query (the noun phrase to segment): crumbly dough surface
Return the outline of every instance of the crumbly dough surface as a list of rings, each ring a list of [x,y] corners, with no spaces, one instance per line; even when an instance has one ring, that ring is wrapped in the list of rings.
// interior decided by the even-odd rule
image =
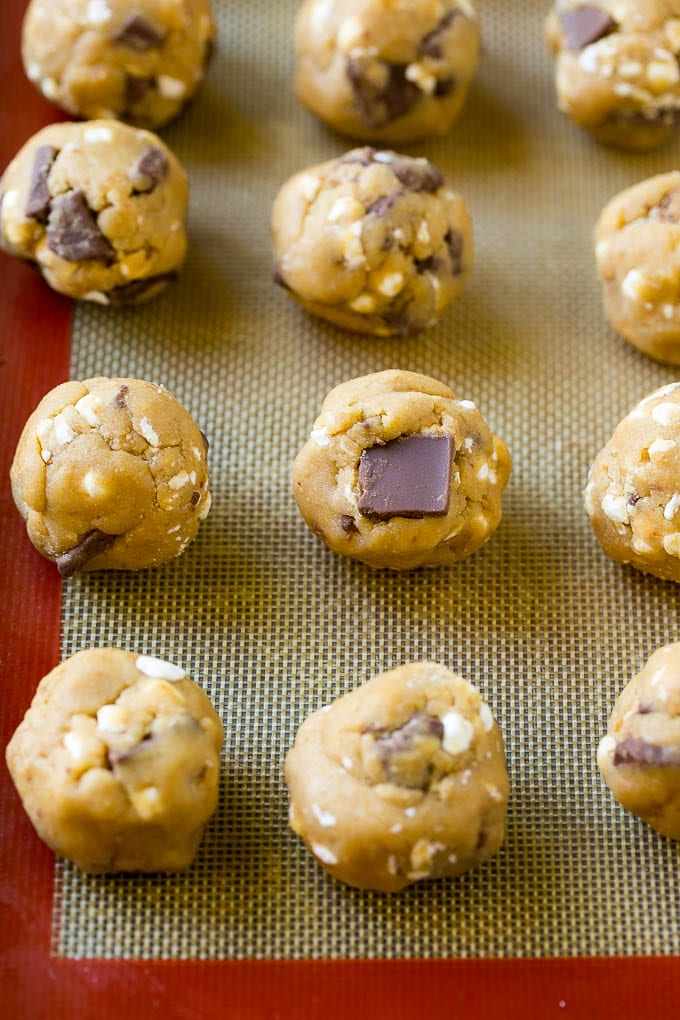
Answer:
[[[489,428],[473,401],[459,399],[448,386],[424,375],[397,370],[390,370],[347,381],[329,392],[308,440],[296,457],[292,469],[292,487],[298,506],[309,528],[335,552],[374,566],[401,570],[450,564],[478,550],[499,526],[502,513],[502,495],[511,470],[511,457],[504,443]],[[426,452],[434,441],[450,444],[450,474],[447,480],[440,463],[432,468],[419,451],[414,460],[423,466],[417,471],[412,463],[397,466],[401,479],[391,478],[392,492],[382,493],[387,499],[394,494],[396,512],[375,510],[370,503],[380,498],[379,491],[362,511],[366,495],[362,472],[364,459],[395,450],[395,445],[415,437]],[[415,509],[408,501],[425,489],[431,497],[433,488],[438,488],[439,503],[433,499],[429,507],[416,499]]]
[[[448,187],[440,171],[428,160],[365,147],[296,174],[283,185],[274,203],[271,226],[276,263],[275,278],[307,311],[346,329],[379,336],[414,335],[436,324],[445,308],[460,294],[473,260],[472,224],[463,198]]]
[[[219,782],[219,762],[223,736],[222,724],[207,695],[177,666],[149,656],[113,649],[103,648],[82,651],[61,663],[41,681],[31,705],[7,747],[7,764],[24,806],[39,835],[56,853],[70,860],[85,872],[172,871],[188,868],[196,854],[204,825],[216,808]]]
[[[584,496],[586,509],[602,549],[613,559],[664,579],[680,582],[680,383],[671,383],[647,396],[618,424],[611,438],[597,456],[591,468]]]
[[[558,106],[572,121],[602,142],[633,150],[649,150],[664,142],[677,128],[680,116],[680,0],[598,0],[597,4],[585,4],[578,0],[561,0],[547,18],[546,36],[554,57]]]
[[[296,55],[295,92],[302,103],[336,130],[351,137],[382,142],[408,142],[447,132],[462,110],[478,61],[480,32],[477,14],[470,0],[306,0],[296,18],[294,35]]]
[[[136,569],[158,565],[180,554],[196,535],[200,522],[208,515],[210,504],[207,441],[188,412],[165,388],[144,380],[95,378],[64,383],[48,393],[30,416],[22,432],[11,469],[12,492],[32,543],[45,557],[55,561],[64,577],[82,571],[105,569]]]
[[[319,863],[335,878],[361,888],[393,893],[416,881],[460,875],[496,854],[503,841],[509,786],[502,737],[490,709],[476,688],[444,667],[432,662],[415,662],[381,674],[303,721],[284,766],[291,799],[290,822]]]
[[[10,254],[34,262],[51,288],[74,298],[106,304],[137,303],[152,297],[176,277],[185,257],[188,186],[185,172],[176,157],[155,134],[113,121],[98,120],[85,123],[59,123],[43,128],[25,144],[3,174],[0,210],[0,243]]]
[[[144,127],[159,128],[181,111],[199,88],[212,49],[215,31],[209,0],[31,0],[24,19],[22,35],[22,54],[26,74],[47,99],[71,114],[85,119],[116,118]]]
[[[672,643],[656,651],[637,675],[625,687],[616,702],[609,721],[608,730],[598,747],[597,760],[603,779],[622,806],[644,820],[660,833],[680,841],[680,643]]]
[[[644,180],[616,195],[604,208],[597,223],[595,235],[597,268],[602,281],[605,310],[614,330],[645,354],[664,362],[680,365],[680,171],[673,171]]]

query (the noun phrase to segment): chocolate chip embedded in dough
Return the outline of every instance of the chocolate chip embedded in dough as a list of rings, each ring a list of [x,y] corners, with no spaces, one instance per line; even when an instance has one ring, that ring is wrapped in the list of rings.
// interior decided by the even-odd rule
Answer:
[[[129,387],[126,385],[122,385],[119,389],[115,396],[114,400],[116,405],[121,408],[126,406],[126,402],[129,391]]]
[[[57,557],[56,562],[59,572],[63,578],[69,578],[78,572],[93,558],[110,547],[118,536],[104,533],[98,530],[93,530],[86,535],[76,546]]]
[[[381,63],[371,56],[366,58],[349,56],[346,65],[346,72],[352,88],[357,112],[366,126],[373,130],[378,130],[411,111],[421,98],[422,94],[417,86],[406,78],[406,65],[382,63],[385,73],[385,80],[383,84],[375,84],[367,74],[367,67]]]
[[[624,764],[631,764],[649,766],[680,766],[680,748],[674,747],[663,747],[649,743],[639,738],[630,736],[625,738],[616,745],[613,758],[613,765],[618,766]]]
[[[390,780],[408,788],[423,789],[427,787],[431,771],[431,756],[427,752],[428,743],[434,748],[443,741],[444,729],[441,719],[424,712],[417,712],[401,727],[392,731],[367,728],[366,732],[374,732],[376,750],[380,760]]]
[[[389,194],[381,196],[377,199],[367,205],[366,212],[379,217],[383,217],[397,202],[401,196],[399,192],[393,192]]]
[[[368,447],[361,455],[358,474],[359,486],[358,509],[362,515],[379,520],[387,520],[393,517],[422,518],[428,516],[444,516],[449,508],[453,442],[451,436],[428,433],[416,433],[389,442],[382,446]]]
[[[150,89],[154,87],[155,83],[155,78],[146,76],[136,76],[128,74],[125,81],[125,106],[126,110],[140,102]]]
[[[340,517],[340,524],[343,531],[348,534],[358,532],[358,529],[354,519],[351,515],[341,514]]]
[[[464,16],[462,11],[458,9],[451,9],[444,15],[433,29],[423,37],[418,47],[418,51],[421,56],[429,57],[437,60],[444,57],[443,37],[446,31],[458,16]]]
[[[448,249],[451,263],[451,271],[454,276],[460,275],[463,270],[462,260],[464,244],[462,235],[458,230],[450,229],[445,236],[444,239]]]
[[[47,224],[46,239],[48,247],[57,255],[69,261],[76,262],[92,259],[100,259],[110,262],[115,258],[114,249],[99,228],[94,214],[88,205],[84,193],[80,190],[73,190],[57,196],[52,200]]]
[[[151,145],[144,149],[129,171],[130,179],[136,192],[147,193],[152,192],[167,174],[169,167],[169,162],[165,153],[159,147]]]
[[[37,148],[34,160],[25,211],[25,216],[44,222],[47,218],[52,197],[48,189],[47,180],[50,170],[58,154],[59,150],[52,146],[47,145]]]
[[[579,50],[595,42],[616,30],[617,24],[607,12],[593,5],[584,4],[575,8],[561,12],[559,18],[563,28],[568,50]]]
[[[656,206],[651,209],[648,215],[650,219],[658,219],[662,221],[676,223],[680,221],[680,190],[676,189],[665,194]]]
[[[442,173],[428,160],[424,158],[415,158],[403,157],[394,161],[389,164],[395,175],[402,185],[410,191],[419,192],[434,193],[444,185],[444,179]]]
[[[133,13],[126,18],[119,32],[112,38],[112,42],[140,53],[159,48],[165,37],[165,33],[150,21],[139,14]]]
[[[452,76],[444,79],[438,79],[435,84],[434,95],[439,98],[443,98],[448,95],[449,95],[455,90],[457,83],[455,78]]]
[[[190,508],[194,508],[200,501],[201,496],[199,491],[193,490],[189,502]]]

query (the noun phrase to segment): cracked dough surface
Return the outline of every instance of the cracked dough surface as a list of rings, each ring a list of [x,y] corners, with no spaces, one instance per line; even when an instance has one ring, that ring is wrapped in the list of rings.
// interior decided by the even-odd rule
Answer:
[[[24,19],[22,35],[22,55],[27,76],[48,99],[69,113],[84,119],[117,118],[144,127],[160,127],[181,111],[199,87],[212,49],[214,27],[209,0],[31,0]]]
[[[622,806],[641,818],[662,834],[680,841],[680,643],[673,643],[658,650],[651,656],[643,668],[626,686],[615,703],[609,722],[607,734],[599,743],[597,760],[603,779]]]
[[[680,383],[670,383],[646,397],[617,425],[611,438],[597,456],[591,467],[584,495],[585,507],[601,547],[613,559],[664,579],[680,582]]]
[[[383,142],[408,142],[447,132],[461,112],[477,65],[479,50],[479,25],[476,12],[469,0],[307,0],[297,15],[294,34],[296,57],[295,92],[302,103],[336,130],[351,137]]]
[[[188,195],[187,178],[178,160],[155,134],[114,121],[50,124],[29,139],[9,165],[2,178],[2,200],[0,206],[0,241],[10,254],[33,261],[51,287],[67,296],[106,304],[135,303],[152,297],[178,274],[186,253],[185,223]]]
[[[344,382],[328,393],[308,440],[295,459],[292,469],[293,492],[308,527],[335,552],[377,567],[403,569],[450,564],[476,551],[487,541],[501,522],[502,494],[510,474],[511,458],[504,442],[491,431],[473,401],[458,399],[449,387],[427,376],[398,370],[389,370]],[[383,520],[359,509],[361,499],[360,466],[365,450],[382,449],[389,443],[413,436],[448,437],[452,452],[447,509],[434,515],[408,517],[397,514]]]
[[[597,268],[602,282],[605,311],[614,329],[643,353],[664,362],[680,365],[680,172],[673,171],[646,179],[616,195],[604,208],[599,218],[595,233]]]
[[[319,863],[333,876],[353,886],[387,892],[397,891],[414,882],[458,875],[495,855],[503,842],[509,786],[502,737],[490,709],[476,688],[444,667],[432,662],[416,662],[382,673],[304,721],[286,758],[285,773],[291,799],[290,822]]]
[[[428,160],[365,147],[297,173],[284,184],[274,202],[271,225],[276,264],[275,278],[307,311],[346,329],[379,336],[414,335],[436,324],[445,308],[460,294],[473,259],[472,224],[463,198],[448,187],[440,171]]]
[[[562,0],[549,15],[546,24],[546,38],[555,58],[555,77],[559,107],[573,122],[604,143],[640,151],[654,148],[665,141],[676,128],[680,111],[680,2],[676,0],[598,0],[597,4],[584,4],[579,0]]]
[[[12,493],[33,544],[45,557],[56,561],[65,577],[80,570],[133,569],[154,566],[178,556],[195,537],[200,523],[210,510],[209,478],[206,440],[186,409],[163,387],[143,380],[96,378],[65,383],[48,392],[25,424],[11,468]]]
[[[189,867],[196,853],[205,823],[217,806],[223,726],[207,695],[177,665],[127,651],[102,648],[82,651],[64,661],[41,681],[32,703],[6,749],[8,767],[28,815],[41,838],[56,852],[87,872],[148,871],[174,871]]]

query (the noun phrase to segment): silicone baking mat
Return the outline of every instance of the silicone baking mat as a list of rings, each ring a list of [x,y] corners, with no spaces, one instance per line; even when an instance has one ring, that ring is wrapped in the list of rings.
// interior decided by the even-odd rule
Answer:
[[[678,848],[618,808],[599,778],[593,757],[616,694],[657,646],[678,638],[678,588],[611,563],[599,550],[581,506],[588,465],[621,416],[645,393],[675,377],[674,371],[645,359],[614,336],[603,319],[592,254],[592,227],[603,202],[626,185],[676,165],[678,143],[649,156],[630,156],[596,146],[556,112],[551,65],[541,37],[546,3],[479,0],[485,50],[465,113],[450,135],[403,150],[432,158],[466,200],[474,221],[477,260],[464,294],[435,329],[413,340],[377,340],[349,335],[308,317],[272,284],[268,216],[276,190],[291,173],[351,148],[298,106],[292,94],[291,26],[297,2],[215,1],[220,42],[205,86],[195,104],[162,135],[186,165],[192,185],[189,259],[181,283],[148,306],[125,311],[80,305],[73,312],[70,375],[122,374],[162,381],[189,408],[209,437],[215,507],[184,557],[154,572],[86,575],[63,584],[61,655],[99,644],[126,647],[180,661],[213,698],[227,727],[221,801],[192,870],[181,876],[86,877],[62,862],[56,865],[51,931],[53,957],[125,960],[280,960],[662,956],[680,952],[677,900]],[[328,880],[289,829],[281,760],[304,716],[383,669],[420,657],[443,661],[480,687],[504,730],[512,787],[507,839],[497,858],[459,880],[421,884],[390,898],[353,890]],[[377,572],[334,556],[306,530],[289,492],[288,469],[330,387],[348,378],[393,366],[432,374],[478,404],[515,459],[500,529],[483,550],[453,568],[404,574]]]

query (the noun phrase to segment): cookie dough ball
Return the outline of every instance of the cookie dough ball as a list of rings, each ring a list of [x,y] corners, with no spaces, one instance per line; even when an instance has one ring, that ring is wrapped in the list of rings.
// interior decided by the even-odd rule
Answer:
[[[17,448],[11,470],[12,493],[17,507],[26,522],[29,539],[40,553],[55,562],[64,578],[82,571],[106,569],[136,569],[158,565],[179,555],[195,537],[201,520],[207,516],[210,506],[207,441],[185,408],[162,386],[136,379],[96,378],[61,384],[45,396],[26,423]]]
[[[7,747],[7,764],[24,806],[40,838],[55,852],[87,872],[174,871],[189,867],[196,853],[205,823],[216,809],[219,780],[219,760],[223,737],[222,724],[208,697],[179,666],[148,656],[120,650],[103,648],[83,651],[62,662],[41,681],[28,712]]]
[[[440,171],[426,159],[403,156],[393,152],[363,148],[296,174],[281,188],[273,207],[272,232],[276,263],[274,278],[308,311],[345,329],[380,336],[412,336],[436,324],[445,308],[459,295],[472,264],[473,250],[471,221],[463,199],[447,186]]]
[[[314,713],[302,724],[284,765],[291,798],[290,823],[322,866],[337,879],[360,888],[392,893],[420,880],[456,876],[485,862],[497,852],[503,842],[509,785],[501,735],[490,709],[474,686],[439,664],[418,661],[379,675],[326,708]]]
[[[176,278],[186,253],[185,223],[188,193],[187,178],[179,162],[156,135],[113,121],[94,121],[82,124],[64,123],[51,125],[38,132],[23,147],[3,174],[0,210],[0,243],[10,254],[34,262],[52,289],[71,297],[105,304],[136,303],[149,299]]]
[[[652,655],[642,670],[627,685],[617,700],[610,718],[607,735],[599,743],[597,760],[603,779],[622,806],[641,818],[662,834],[680,841],[680,643],[674,643],[660,649]]]
[[[614,559],[661,578],[680,582],[680,382],[663,387],[642,400],[617,426],[612,437],[598,455],[591,467],[585,493],[585,507],[603,550]]]
[[[297,504],[309,528],[335,552],[373,566],[400,570],[452,564],[481,548],[501,521],[502,495],[510,473],[511,459],[505,444],[490,430],[473,401],[459,399],[449,387],[425,375],[390,369],[341,384],[328,394],[308,440],[292,464],[292,485]]]
[[[680,365],[680,172],[672,171],[643,181],[615,196],[603,210],[596,227],[596,255],[598,272],[602,281],[605,311],[614,330],[645,354],[664,362]]]
[[[307,0],[300,10],[295,23],[295,47],[297,56],[295,91],[302,103],[336,130],[351,137],[386,142],[407,142],[447,132],[460,113],[478,62],[480,33],[476,11],[469,0],[372,0]]]
[[[199,87],[212,49],[214,29],[209,0],[31,0],[23,23],[22,52],[26,73],[47,99],[71,114],[85,119],[116,118],[144,127],[160,127],[181,111]]]
[[[598,0],[598,4],[585,4],[577,0],[559,0],[546,25],[547,41],[555,57],[556,87],[559,107],[576,125],[588,131],[601,142],[632,150],[649,150],[663,143],[676,128],[680,111],[680,70],[677,57],[680,52],[680,0]]]

